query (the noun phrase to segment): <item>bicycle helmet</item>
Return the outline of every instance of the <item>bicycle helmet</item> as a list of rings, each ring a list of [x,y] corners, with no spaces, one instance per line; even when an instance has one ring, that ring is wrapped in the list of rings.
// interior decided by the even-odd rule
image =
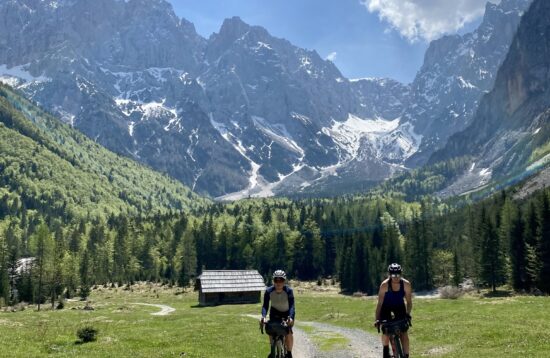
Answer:
[[[391,275],[395,274],[399,275],[403,272],[402,271],[401,265],[400,265],[396,263],[393,263],[388,266],[388,273]]]
[[[286,281],[286,273],[282,270],[276,270],[273,274],[273,279],[280,278],[281,278]]]

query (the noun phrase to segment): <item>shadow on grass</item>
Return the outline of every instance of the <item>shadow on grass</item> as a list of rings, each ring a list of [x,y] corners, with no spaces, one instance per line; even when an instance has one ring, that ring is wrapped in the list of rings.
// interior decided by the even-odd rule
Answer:
[[[512,295],[512,291],[494,291],[496,292],[491,291],[484,294],[483,297],[488,298],[500,298],[511,297]]]
[[[255,305],[261,302],[243,302],[237,301],[239,302],[221,302],[206,304],[202,304],[202,305],[198,303],[191,306],[189,307],[194,308],[209,308],[223,306],[235,306],[244,305],[242,306],[249,305]]]

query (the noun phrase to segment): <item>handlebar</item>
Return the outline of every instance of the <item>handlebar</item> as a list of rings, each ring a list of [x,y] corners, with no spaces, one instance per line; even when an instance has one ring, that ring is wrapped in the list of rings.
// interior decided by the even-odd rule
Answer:
[[[381,331],[380,327],[384,325],[385,324],[391,323],[392,324],[398,324],[402,322],[407,322],[408,326],[411,327],[412,327],[412,319],[409,315],[408,317],[402,319],[396,320],[381,320],[383,321],[378,320],[375,322],[377,329],[378,333],[382,332]]]
[[[266,320],[261,320],[260,323],[260,328],[261,334],[264,334],[264,326],[269,322]],[[291,317],[287,317],[287,318],[282,320],[281,325],[286,328],[287,327],[289,326],[288,322],[290,318]]]

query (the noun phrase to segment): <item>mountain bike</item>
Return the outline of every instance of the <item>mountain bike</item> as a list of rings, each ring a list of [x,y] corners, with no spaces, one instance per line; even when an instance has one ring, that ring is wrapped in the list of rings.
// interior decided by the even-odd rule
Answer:
[[[390,337],[391,344],[394,358],[405,358],[403,347],[401,341],[401,334],[407,332],[408,328],[412,326],[410,319],[406,318],[407,319],[393,320],[390,321],[386,320],[381,321],[378,327],[378,332],[380,332],[380,327],[382,327],[382,332]]]
[[[282,358],[286,357],[287,352],[286,348],[285,343],[286,336],[289,332],[287,320],[280,321],[282,322],[274,321],[275,322],[270,321],[262,325],[259,326],[263,335],[264,331],[264,326],[265,325],[265,331],[268,335],[272,337],[271,342],[271,349],[270,358]]]

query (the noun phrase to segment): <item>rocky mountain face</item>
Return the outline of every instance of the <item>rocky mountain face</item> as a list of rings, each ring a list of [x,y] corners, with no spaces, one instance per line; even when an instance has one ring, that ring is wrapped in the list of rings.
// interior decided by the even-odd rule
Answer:
[[[506,58],[498,72],[493,90],[484,97],[470,126],[463,131],[452,136],[444,149],[435,153],[430,161],[434,162],[464,155],[469,155],[474,157],[471,169],[445,191],[450,194],[476,188],[492,177],[496,181],[517,181],[550,163],[550,16],[550,2],[542,0],[535,0],[529,10],[524,16]]]
[[[192,24],[176,16],[170,4],[163,0],[0,0],[0,79],[20,89],[31,98],[107,148],[147,164],[176,178],[199,192],[230,199],[253,195],[326,191],[337,187],[350,188],[385,179],[404,169],[404,165],[419,165],[452,134],[468,125],[481,95],[492,87],[496,71],[505,55],[520,16],[530,0],[503,0],[499,6],[488,4],[485,18],[479,29],[472,34],[444,38],[433,43],[427,53],[425,64],[411,86],[385,79],[347,80],[330,61],[322,59],[316,52],[295,47],[287,41],[273,37],[263,28],[246,24],[237,17],[225,20],[219,32],[206,39],[197,34]]]
[[[426,163],[432,153],[444,146],[450,136],[466,128],[471,122],[482,96],[493,88],[496,74],[506,55],[522,15],[532,0],[502,0],[498,6],[488,2],[483,20],[474,32],[463,35],[446,36],[431,43],[425,55],[424,63],[412,84],[413,97],[410,105],[405,111],[402,118],[402,123],[411,123],[422,138],[419,150],[406,161],[407,166],[415,167]]]

